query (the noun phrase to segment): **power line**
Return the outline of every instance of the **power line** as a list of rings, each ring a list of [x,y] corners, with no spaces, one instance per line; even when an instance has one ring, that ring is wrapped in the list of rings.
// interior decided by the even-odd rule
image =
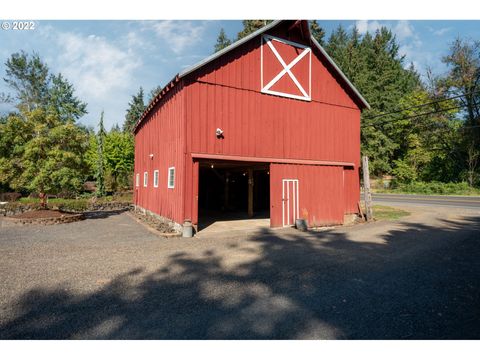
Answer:
[[[460,98],[477,94],[480,94],[480,91],[476,92],[471,92],[473,93],[459,95],[443,99],[430,102],[406,108],[386,113],[378,114],[370,117],[366,117],[362,119],[364,120],[368,120],[393,114],[394,114],[409,110],[421,108],[426,106],[440,103]]]
[[[398,119],[392,119],[374,123],[366,124],[362,127],[367,127],[371,126],[375,127],[378,125],[383,125],[389,123],[394,122],[411,119],[413,118],[445,112],[465,107],[465,105],[457,105],[459,106],[452,107],[445,109],[432,111],[430,112],[422,113],[405,117]]]

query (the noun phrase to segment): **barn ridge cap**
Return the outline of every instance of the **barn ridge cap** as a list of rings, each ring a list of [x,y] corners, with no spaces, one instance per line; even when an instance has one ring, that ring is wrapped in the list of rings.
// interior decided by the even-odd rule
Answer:
[[[174,76],[151,101],[144,112],[135,125],[132,131],[135,133],[138,127],[151,111],[156,103],[178,83],[180,79],[201,68],[225,54],[233,50],[252,39],[288,20],[275,20],[270,23],[219,51],[207,57],[195,64],[185,69]],[[322,54],[333,69],[345,82],[349,89],[351,90],[364,106],[365,108],[370,109],[370,105],[359,92],[325,50],[311,34],[309,39]]]

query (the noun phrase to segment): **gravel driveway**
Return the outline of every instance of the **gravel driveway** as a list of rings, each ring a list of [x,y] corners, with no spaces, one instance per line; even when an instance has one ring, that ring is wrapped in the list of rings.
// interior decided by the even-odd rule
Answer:
[[[437,209],[414,209],[414,214],[397,222],[380,222],[306,234],[291,229],[267,230],[250,237],[238,235],[198,239],[160,238],[125,213],[98,213],[85,221],[69,224],[49,226],[2,227],[0,219],[0,339],[246,339],[480,339],[480,215],[479,211],[445,210]]]

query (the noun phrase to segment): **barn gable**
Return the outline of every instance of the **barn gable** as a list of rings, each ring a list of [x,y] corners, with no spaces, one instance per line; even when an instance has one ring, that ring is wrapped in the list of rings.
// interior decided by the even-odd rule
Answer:
[[[151,102],[135,126],[134,131],[166,94],[181,79],[185,79],[187,84],[196,81],[240,88],[272,95],[284,96],[307,101],[313,100],[331,104],[359,108],[359,109],[370,108],[368,103],[338,67],[322,47],[309,33],[307,21],[291,21],[278,20],[273,22],[194,65],[177,74]],[[275,78],[283,71],[282,77]]]
[[[325,102],[331,102],[342,97],[341,91],[347,96],[341,105],[348,106],[352,105],[362,109],[371,107],[329,56],[323,48],[309,33],[307,21],[275,21],[180,73],[180,77],[188,77],[193,81],[202,81],[237,87],[281,96],[287,93],[290,97],[305,100],[315,100]],[[268,83],[285,68],[284,74],[273,84]],[[226,71],[235,73],[235,77],[227,78]],[[308,91],[307,87],[311,88],[312,93]],[[331,88],[336,88],[333,94]],[[303,82],[298,78],[303,77]]]

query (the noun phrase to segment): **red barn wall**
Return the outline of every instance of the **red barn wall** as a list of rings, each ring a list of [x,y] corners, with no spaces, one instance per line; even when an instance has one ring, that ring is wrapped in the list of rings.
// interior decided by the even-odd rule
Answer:
[[[257,37],[201,69],[185,89],[186,93],[186,114],[189,126],[187,127],[189,148],[192,152],[267,157],[325,160],[352,162],[359,166],[360,126],[360,110],[334,76],[328,71],[326,63],[316,51],[312,55],[312,101],[304,101],[260,93],[260,38]],[[225,138],[220,140],[215,137],[215,130],[218,126],[224,130]],[[280,27],[275,35],[282,35]]]
[[[270,209],[271,227],[277,227],[282,226],[282,179],[298,179],[299,203],[299,216],[302,217],[308,213],[308,226],[314,226],[338,224],[343,223],[344,209],[344,201],[343,168],[338,166],[320,166],[288,164],[271,164],[270,169]]]
[[[261,51],[260,53],[261,40],[257,37],[194,73],[185,89],[187,126],[187,152],[198,153],[258,157],[338,161],[353,163],[355,168],[346,171],[344,176],[346,185],[345,194],[342,200],[346,212],[357,212],[356,205],[359,199],[358,171],[360,159],[360,109],[348,94],[347,90],[341,80],[330,72],[328,63],[315,48],[312,54],[312,101],[305,101],[270,95],[261,93],[260,74]],[[271,34],[287,39],[284,29],[280,28]],[[224,139],[217,139],[214,132],[218,128],[224,129]],[[289,40],[307,44],[303,39],[291,38]]]
[[[185,158],[184,154],[185,148],[185,99],[181,84],[177,84],[153,110],[148,118],[143,121],[135,136],[135,174],[140,173],[140,182],[139,187],[135,187],[135,204],[179,223],[183,223],[184,176]],[[175,167],[175,188],[169,189],[167,185],[169,167]],[[159,185],[157,189],[153,185],[153,170],[159,170]],[[148,171],[148,187],[143,187],[143,171]],[[153,154],[153,159],[150,159],[149,154]]]
[[[192,153],[253,157],[335,161],[353,163],[355,167],[272,164],[271,175],[271,206],[272,226],[281,226],[281,178],[299,178],[301,216],[303,207],[308,213],[310,226],[325,223],[342,223],[344,213],[356,212],[359,195],[360,129],[360,108],[350,95],[350,90],[339,76],[333,74],[330,64],[316,48],[297,36],[289,37],[284,26],[271,30],[270,34],[312,47],[311,80],[311,101],[298,100],[261,93],[261,38],[257,37],[186,76],[159,102],[137,131],[135,139],[135,174],[140,172],[140,186],[135,188],[135,201],[138,205],[180,223],[186,218],[197,221],[196,205],[198,193],[198,163],[192,160]],[[175,189],[167,189],[167,172],[169,166],[176,166]],[[159,188],[153,188],[153,169],[160,169]],[[143,188],[143,171],[149,171],[149,183],[147,188]],[[224,139],[217,139],[214,131],[220,127],[224,132]],[[275,59],[265,60],[272,65],[273,73],[279,69]],[[152,160],[147,156],[151,153],[155,154]]]

